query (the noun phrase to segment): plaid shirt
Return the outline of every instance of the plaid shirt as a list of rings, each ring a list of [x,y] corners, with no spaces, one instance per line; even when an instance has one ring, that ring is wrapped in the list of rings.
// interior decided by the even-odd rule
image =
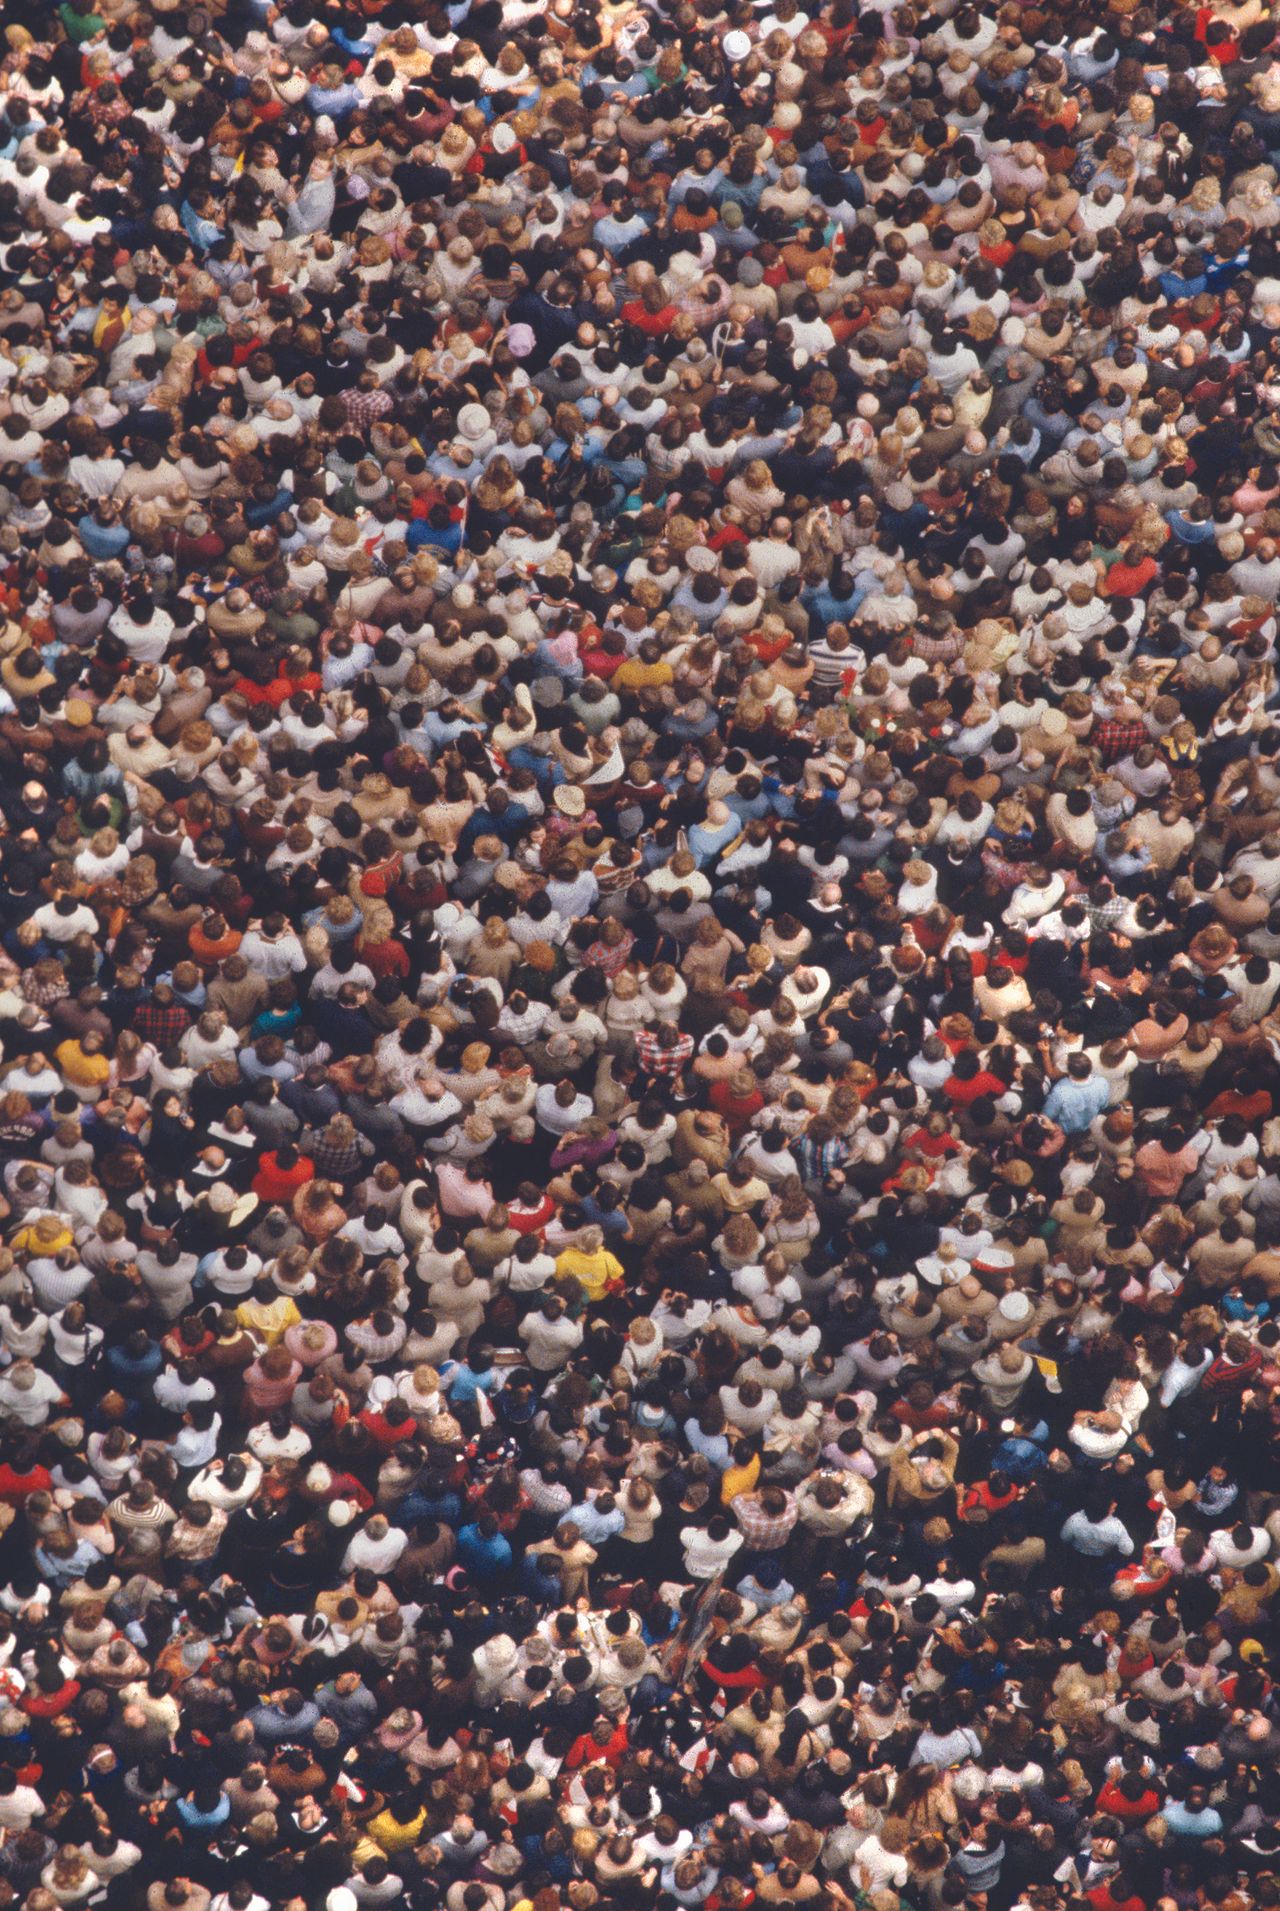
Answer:
[[[720,296],[710,299],[690,293],[680,304],[680,310],[693,320],[696,329],[703,330],[720,320],[728,312],[731,301],[730,292],[721,280],[713,277],[711,283],[720,285]]]
[[[798,1511],[793,1495],[787,1492],[785,1509],[780,1515],[772,1516],[762,1510],[760,1495],[754,1494],[737,1495],[732,1503],[732,1509],[743,1533],[747,1547],[757,1551],[777,1550],[786,1544],[797,1521]]]
[[[342,1180],[355,1175],[373,1150],[367,1142],[365,1150],[361,1149],[357,1140],[344,1145],[331,1140],[322,1134],[309,1150],[318,1175],[329,1179]]]
[[[584,956],[584,965],[601,971],[610,978],[614,977],[626,966],[635,945],[635,938],[630,931],[626,931],[621,942],[612,947],[601,941],[595,941],[587,949]]]
[[[645,1073],[675,1077],[692,1057],[694,1046],[693,1037],[682,1033],[670,1047],[663,1046],[655,1032],[643,1029],[636,1036],[636,1053],[639,1066]]]
[[[1087,898],[1083,899],[1083,906],[1094,930],[1104,929],[1119,920],[1128,906],[1126,899],[1120,895],[1114,894],[1101,903],[1094,903]]]
[[[376,420],[387,415],[394,407],[394,401],[389,393],[379,388],[367,391],[356,388],[342,394],[342,401],[349,423],[358,430],[366,432]]]
[[[997,843],[990,840],[984,845],[981,855],[984,871],[1002,888],[1012,891],[1025,879],[1027,865],[1006,859],[1001,853]]]
[[[190,1025],[192,1019],[189,1011],[177,1002],[165,1007],[152,1001],[139,1004],[133,1018],[134,1029],[141,1038],[161,1050],[179,1041]]]
[[[1098,749],[1104,764],[1109,765],[1129,755],[1143,743],[1149,740],[1147,730],[1143,722],[1116,718],[1105,718],[1095,722],[1088,739],[1089,743]]]
[[[806,1133],[791,1143],[791,1150],[797,1161],[802,1179],[806,1181],[816,1181],[841,1168],[847,1158],[847,1146],[841,1137],[834,1136],[823,1142],[816,1142]]]
[[[60,1001],[69,999],[71,991],[65,977],[61,972],[46,982],[38,980],[34,970],[29,970],[21,978],[20,989],[25,1001],[37,1007],[48,1008]]]
[[[912,636],[911,645],[912,653],[928,663],[939,662],[953,662],[961,655],[963,648],[963,639],[959,633],[954,631],[935,637],[917,630]]]

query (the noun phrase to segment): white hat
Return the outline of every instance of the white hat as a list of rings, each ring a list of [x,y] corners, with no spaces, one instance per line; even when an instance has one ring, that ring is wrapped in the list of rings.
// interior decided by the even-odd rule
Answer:
[[[1030,1300],[1024,1292],[1014,1291],[1003,1296],[997,1305],[997,1311],[1005,1321],[1014,1324],[1021,1324],[1030,1317],[1032,1310]]]
[[[584,791],[576,785],[567,783],[557,786],[553,793],[553,801],[557,809],[569,818],[579,818],[585,813],[586,801]]]
[[[458,418],[458,429],[463,437],[473,442],[480,440],[491,427],[490,415],[483,405],[474,402],[461,407]]]
[[[724,36],[723,47],[725,57],[731,62],[737,62],[747,58],[751,51],[751,42],[748,34],[740,29],[733,29]]]
[[[967,1264],[953,1242],[942,1242],[934,1254],[923,1257],[917,1264],[917,1271],[921,1278],[933,1286],[950,1285],[959,1280],[967,1269]]]

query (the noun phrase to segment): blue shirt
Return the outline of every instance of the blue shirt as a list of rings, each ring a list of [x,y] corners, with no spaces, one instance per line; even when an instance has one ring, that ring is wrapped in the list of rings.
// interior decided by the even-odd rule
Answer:
[[[331,89],[315,86],[309,88],[306,97],[308,109],[315,115],[327,115],[334,119],[343,118],[363,104],[363,97],[356,86],[350,84]]]
[[[101,525],[94,516],[86,514],[77,522],[77,532],[86,554],[95,561],[109,561],[124,552],[130,542],[131,534],[126,525]]]
[[[571,1509],[567,1517],[576,1525],[583,1540],[592,1547],[598,1547],[621,1532],[625,1524],[625,1517],[621,1510],[615,1507],[611,1513],[600,1512],[594,1502],[585,1501]]]
[[[1101,1076],[1092,1076],[1081,1082],[1066,1076],[1054,1084],[1045,1102],[1043,1112],[1046,1119],[1054,1122],[1068,1134],[1080,1133],[1087,1129],[1095,1118],[1109,1107],[1111,1098],[1110,1084]]]
[[[459,1563],[475,1576],[485,1577],[506,1571],[511,1566],[513,1557],[511,1545],[501,1531],[488,1536],[482,1535],[478,1525],[470,1524],[459,1528],[457,1535],[457,1555]]]
[[[305,1700],[298,1712],[288,1717],[282,1709],[272,1705],[253,1707],[247,1715],[256,1737],[263,1746],[273,1747],[279,1744],[305,1739],[319,1722],[320,1714],[318,1706],[312,1700]]]
[[[1216,1810],[1207,1806],[1196,1812],[1190,1811],[1182,1801],[1170,1799],[1162,1806],[1162,1814],[1170,1832],[1177,1836],[1199,1839],[1218,1836],[1223,1830],[1223,1819]]]
[[[1188,544],[1206,544],[1214,540],[1217,528],[1211,518],[1200,522],[1191,520],[1179,510],[1175,509],[1165,513],[1165,520],[1172,534],[1178,541]]]
[[[479,1393],[489,1394],[498,1390],[502,1383],[502,1373],[494,1368],[482,1373],[475,1372],[466,1363],[447,1363],[441,1370],[441,1376],[451,1400],[460,1403],[473,1403]]]
[[[1084,1557],[1102,1559],[1115,1552],[1129,1558],[1134,1553],[1134,1543],[1123,1522],[1112,1514],[1095,1523],[1081,1510],[1070,1516],[1061,1529],[1060,1538]]]

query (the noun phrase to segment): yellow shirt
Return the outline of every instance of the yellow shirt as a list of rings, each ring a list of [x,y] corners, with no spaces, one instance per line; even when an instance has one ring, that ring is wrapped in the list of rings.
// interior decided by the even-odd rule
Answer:
[[[240,1324],[260,1337],[269,1347],[277,1344],[290,1327],[301,1322],[302,1316],[295,1302],[289,1296],[282,1295],[267,1304],[252,1300],[244,1301],[236,1310],[236,1317]]]
[[[92,341],[95,347],[99,347],[109,328],[116,323],[120,323],[127,327],[131,317],[130,309],[126,306],[119,314],[100,313],[95,322],[92,335]]]
[[[567,1275],[577,1280],[589,1301],[596,1302],[602,1299],[608,1285],[621,1279],[623,1274],[622,1265],[614,1255],[604,1248],[589,1252],[574,1247],[562,1251],[556,1262],[556,1275]]]
[[[613,675],[611,681],[616,687],[634,689],[666,686],[674,681],[674,671],[669,663],[662,661],[652,664],[647,664],[638,658],[632,658],[623,663]]]
[[[108,1060],[104,1054],[90,1055],[85,1054],[79,1042],[72,1038],[60,1043],[54,1052],[57,1065],[67,1081],[78,1086],[98,1085],[107,1081],[110,1072]]]
[[[722,1476],[721,1491],[722,1504],[728,1505],[739,1495],[753,1491],[761,1473],[761,1458],[754,1454],[745,1466],[727,1468]]]
[[[64,1228],[55,1239],[49,1240],[37,1235],[36,1224],[31,1224],[19,1230],[10,1244],[14,1250],[46,1257],[55,1255],[63,1249],[74,1246],[74,1237],[70,1229]]]
[[[403,1824],[386,1808],[370,1820],[366,1827],[367,1836],[387,1855],[412,1848],[419,1842],[427,1821],[427,1813],[424,1808],[407,1824]]]

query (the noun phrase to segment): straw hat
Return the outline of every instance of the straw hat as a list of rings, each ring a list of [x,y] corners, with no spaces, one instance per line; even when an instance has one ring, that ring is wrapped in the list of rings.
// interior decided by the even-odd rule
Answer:
[[[561,784],[555,789],[553,799],[555,806],[562,814],[571,819],[580,819],[586,812],[586,798],[582,789],[572,784]]]

